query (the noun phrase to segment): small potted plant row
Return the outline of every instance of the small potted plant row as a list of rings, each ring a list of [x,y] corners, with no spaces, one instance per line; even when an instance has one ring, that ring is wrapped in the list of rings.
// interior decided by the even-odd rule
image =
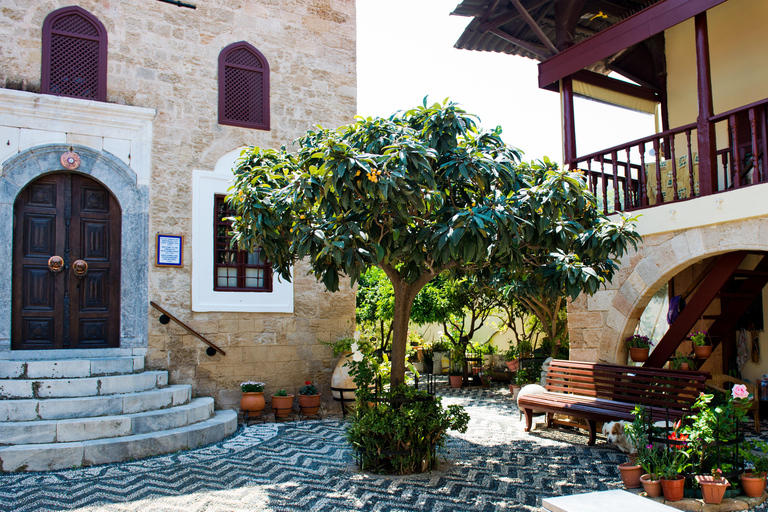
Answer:
[[[692,341],[694,354],[698,358],[707,358],[711,355],[713,348],[706,331],[701,331],[689,335],[689,339]]]
[[[246,381],[240,384],[243,395],[241,399],[240,409],[255,415],[260,415],[266,406],[263,394],[265,386],[264,382]],[[299,404],[302,414],[309,416],[316,415],[320,407],[320,395],[315,386],[308,380],[299,391]],[[289,416],[293,409],[294,394],[290,394],[284,389],[280,389],[272,395],[272,408],[277,418],[283,418]]]

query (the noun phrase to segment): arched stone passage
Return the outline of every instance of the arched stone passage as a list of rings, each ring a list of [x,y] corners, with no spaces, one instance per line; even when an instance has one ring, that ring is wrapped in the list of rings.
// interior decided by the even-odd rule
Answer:
[[[642,246],[623,258],[620,269],[612,283],[591,297],[581,296],[569,305],[569,330],[571,337],[571,358],[577,360],[602,361],[614,363],[627,363],[627,350],[622,340],[633,332],[637,322],[654,293],[680,271],[706,258],[733,251],[744,250],[768,251],[768,218],[762,217],[644,236]]]
[[[120,315],[121,319],[120,348],[147,347],[148,321],[148,217],[149,203],[148,186],[138,184],[135,172],[120,160],[107,152],[94,150],[87,147],[56,144],[35,147],[15,155],[3,162],[0,174],[0,261],[12,262],[13,208],[17,195],[27,184],[41,176],[53,172],[66,170],[61,166],[60,155],[72,148],[81,157],[81,164],[74,172],[85,174],[98,181],[111,191],[120,205],[122,216]],[[0,353],[10,350],[12,270],[11,264],[0,266]]]

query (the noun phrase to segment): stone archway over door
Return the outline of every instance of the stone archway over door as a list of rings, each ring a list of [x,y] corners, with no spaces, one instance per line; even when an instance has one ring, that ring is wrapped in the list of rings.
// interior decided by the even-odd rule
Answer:
[[[109,191],[97,181],[78,173],[55,173],[46,175],[28,184],[18,196],[14,208],[12,349],[17,350],[88,348],[116,348],[120,346],[120,291],[121,213],[119,204]],[[59,256],[64,263],[59,272],[49,268],[49,258]]]

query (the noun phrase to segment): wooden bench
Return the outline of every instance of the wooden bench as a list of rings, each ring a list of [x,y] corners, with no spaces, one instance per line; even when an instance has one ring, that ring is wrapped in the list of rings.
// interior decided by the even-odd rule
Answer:
[[[547,413],[547,422],[551,427],[553,415],[557,413],[586,420],[589,433],[588,445],[594,445],[596,438],[596,422],[616,421],[620,420],[633,421],[634,417],[632,413],[637,404],[644,405],[654,421],[666,419],[676,420],[690,413],[691,407],[700,393],[705,390],[705,382],[709,377],[709,373],[686,370],[674,370],[562,360],[553,360],[548,367],[545,392],[518,397],[518,407],[525,412],[526,420],[525,431],[531,431],[533,411],[543,411]]]

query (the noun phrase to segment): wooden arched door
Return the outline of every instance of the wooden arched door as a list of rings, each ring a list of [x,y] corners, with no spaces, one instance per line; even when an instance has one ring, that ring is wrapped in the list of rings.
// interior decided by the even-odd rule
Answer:
[[[12,349],[22,350],[119,347],[120,329],[120,280],[121,210],[116,200],[104,186],[87,176],[75,173],[57,173],[44,176],[29,184],[18,196],[14,206]],[[60,258],[61,268],[57,272],[55,256]]]

